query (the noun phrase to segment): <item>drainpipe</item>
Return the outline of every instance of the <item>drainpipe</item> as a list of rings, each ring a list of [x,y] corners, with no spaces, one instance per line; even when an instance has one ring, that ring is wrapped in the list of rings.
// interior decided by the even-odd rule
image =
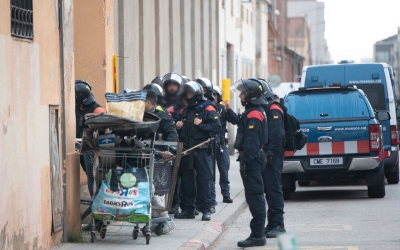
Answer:
[[[66,159],[66,112],[65,87],[64,64],[64,42],[63,19],[63,0],[58,0],[59,16],[59,39],[60,49],[60,69],[61,91],[61,110],[62,108],[61,117],[61,126],[62,148],[62,161],[61,161],[63,172],[63,238],[62,238],[64,242],[67,242],[67,208],[66,201],[67,203],[66,195],[67,197],[66,190],[66,167],[65,163]]]

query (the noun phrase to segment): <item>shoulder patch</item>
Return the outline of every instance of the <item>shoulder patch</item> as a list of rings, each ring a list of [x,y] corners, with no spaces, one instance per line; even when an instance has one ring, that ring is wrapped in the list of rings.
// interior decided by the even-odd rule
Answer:
[[[218,116],[214,116],[214,119],[219,119],[219,117]]]
[[[270,110],[278,110],[283,114],[284,113],[282,109],[282,108],[275,104],[273,104],[272,106],[271,104]]]
[[[250,129],[254,129],[254,125],[249,125],[248,128]]]
[[[261,121],[262,123],[265,118],[263,114],[259,111],[258,110],[254,110],[252,111],[251,112],[247,114],[247,118],[250,119],[255,118]]]
[[[216,111],[216,109],[211,105],[209,105],[204,109],[211,112],[212,111]]]
[[[273,119],[278,119],[280,117],[276,116],[273,116]]]

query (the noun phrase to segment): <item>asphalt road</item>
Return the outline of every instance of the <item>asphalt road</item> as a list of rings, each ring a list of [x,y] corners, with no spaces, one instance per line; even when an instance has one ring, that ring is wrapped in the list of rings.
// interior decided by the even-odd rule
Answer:
[[[297,187],[296,192],[292,194],[291,199],[285,202],[285,217],[286,231],[295,233],[298,249],[317,250],[400,250],[400,185],[386,185],[386,196],[382,199],[368,199],[366,184],[342,183],[347,185],[323,186],[317,183],[313,183],[308,187]],[[247,238],[250,233],[249,224],[251,217],[248,208],[225,232],[218,241],[214,244],[212,249],[237,249],[236,244],[238,240]],[[277,239],[268,239],[266,247],[259,247],[253,249],[278,249]]]

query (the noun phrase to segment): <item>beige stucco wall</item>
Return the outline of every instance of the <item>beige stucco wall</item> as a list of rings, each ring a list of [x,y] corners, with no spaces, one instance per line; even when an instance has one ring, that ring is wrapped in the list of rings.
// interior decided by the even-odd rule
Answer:
[[[75,30],[74,34],[75,44],[75,79],[86,79],[93,87],[92,91],[96,99],[102,106],[106,106],[104,94],[113,91],[113,66],[114,44],[114,0],[108,0],[100,1],[98,0],[74,0],[74,22]]]
[[[39,2],[34,0],[34,41],[11,37],[10,22],[10,1],[0,1],[0,141],[0,166],[2,179],[0,183],[2,203],[0,210],[0,249],[46,249],[61,241],[62,232],[52,234],[51,193],[50,182],[49,129],[49,105],[59,105],[61,114],[61,97],[58,15],[57,1],[45,0]],[[67,138],[75,133],[72,91],[73,59],[73,45],[70,41],[66,41],[66,50],[69,54],[66,60],[66,75],[67,124]],[[67,139],[67,175],[77,171],[78,167],[75,163],[77,158],[74,152],[74,138]],[[65,5],[69,11],[64,14],[69,19],[65,25],[68,32],[68,23],[72,23],[72,17],[67,15],[72,12],[72,5],[70,1],[65,1]],[[75,188],[71,187],[69,195],[73,194]],[[70,220],[74,218],[74,212],[71,212]],[[62,142],[60,141],[60,154]],[[71,221],[70,225],[76,223]],[[71,211],[75,209],[70,207]]]

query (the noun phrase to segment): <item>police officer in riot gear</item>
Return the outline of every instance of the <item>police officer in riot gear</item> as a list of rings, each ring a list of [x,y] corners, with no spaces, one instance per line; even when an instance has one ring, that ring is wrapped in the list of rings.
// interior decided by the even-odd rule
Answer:
[[[85,114],[93,113],[98,114],[107,113],[105,109],[100,106],[96,101],[91,91],[92,87],[87,81],[83,80],[75,80],[75,99],[76,107],[75,111],[76,117],[76,138],[81,138],[82,136],[83,130],[85,126],[84,119]]]
[[[157,137],[162,133],[162,141],[171,141],[176,142],[178,139],[178,134],[174,123],[172,119],[162,107],[164,100],[164,94],[163,90],[159,85],[155,84],[148,84],[142,89],[148,91],[146,98],[145,108],[147,112],[152,112],[158,116],[161,120],[160,121],[158,131],[157,129],[156,139],[161,139]]]
[[[175,214],[175,218],[182,219],[189,219],[194,218],[195,201],[197,200],[200,205],[199,209],[203,213],[202,220],[207,221],[211,219],[211,215],[210,211],[212,205],[209,181],[213,178],[212,168],[208,159],[210,154],[208,149],[208,145],[205,145],[193,150],[191,154],[183,158],[187,163],[181,174],[181,189],[183,193],[183,205],[182,212]],[[178,130],[179,136],[179,140],[184,143],[184,147],[188,149],[197,145],[215,136],[215,131],[220,131],[221,127],[216,110],[212,103],[204,98],[202,86],[194,81],[189,81],[181,86],[181,96],[186,99],[187,105],[183,110],[184,115],[183,126]]]
[[[268,105],[264,105],[263,107],[267,115],[268,125],[268,143],[264,149],[267,156],[267,164],[264,172],[265,194],[268,206],[267,216],[268,222],[265,231],[266,238],[275,238],[280,234],[285,232],[283,213],[284,215],[284,202],[281,181],[281,174],[283,166],[284,154],[285,129],[284,126],[284,107],[279,102],[279,98],[272,90],[272,89],[265,80],[259,79],[262,83],[264,87],[264,98],[268,101]]]
[[[204,94],[204,97],[211,101],[215,100],[214,99],[213,94],[213,85],[209,79],[203,77],[195,80],[197,82],[202,86]]]
[[[83,129],[89,127],[85,123],[84,116],[91,113],[98,114],[107,113],[107,111],[96,102],[94,97],[91,91],[92,89],[91,85],[85,80],[75,80],[75,102],[76,106],[75,110],[76,120],[76,138],[82,138],[83,134]],[[93,198],[93,185],[94,179],[92,167],[94,167],[90,164],[88,165],[86,164],[84,155],[80,155],[80,163],[83,169],[87,173],[88,187],[89,193]],[[98,231],[102,225],[102,221],[95,220],[95,224]],[[91,230],[91,223],[84,229]]]
[[[233,201],[230,196],[229,176],[230,162],[229,154],[227,146],[227,140],[225,137],[227,122],[229,122],[234,125],[236,125],[238,121],[238,117],[236,113],[231,109],[228,101],[225,101],[225,106],[221,104],[222,100],[222,91],[219,86],[213,85],[213,91],[214,103],[216,106],[219,117],[221,124],[222,129],[220,135],[219,143],[215,151],[216,155],[215,158],[217,162],[218,168],[220,174],[220,178],[219,182],[224,203],[232,203]],[[215,196],[215,188],[214,190],[214,198]]]
[[[190,81],[190,79],[186,76],[182,76],[183,82],[181,83],[186,83]]]
[[[162,87],[162,78],[158,76],[154,78],[151,82],[152,83],[158,84],[158,85]]]
[[[180,129],[183,125],[182,119],[183,109],[186,106],[184,98],[180,97],[179,96],[177,100],[174,104],[167,108],[167,113],[173,120],[176,126],[176,129]],[[175,188],[175,189],[172,206],[171,211],[168,212],[171,214],[175,214],[179,211],[179,207],[183,208],[183,201],[181,201],[180,197],[182,196],[182,192],[180,190],[180,184],[181,182],[180,173],[179,173]],[[182,84],[189,82],[190,80],[187,76],[182,76]],[[184,164],[184,160],[180,161]],[[185,167],[181,168],[180,169],[180,170],[184,168]],[[162,105],[165,106],[167,105]]]
[[[165,104],[163,108],[168,108],[176,104],[179,100],[178,96],[178,92],[182,83],[183,83],[183,79],[179,74],[175,73],[172,72],[165,75],[162,80],[162,85],[165,95]]]
[[[210,154],[209,158],[208,158],[212,167],[213,174],[213,178],[214,179],[210,180],[210,185],[212,201],[211,213],[215,213],[215,207],[217,204],[216,200],[215,183],[215,155],[214,150],[215,152],[215,146],[218,142],[219,145],[219,137],[217,137],[213,144],[209,145],[212,147],[214,146],[214,148],[211,148],[212,153]],[[214,99],[213,94],[213,86],[210,80],[204,77],[200,78],[194,80],[201,85],[203,89],[204,97],[208,100],[212,102],[213,102]]]
[[[247,239],[238,242],[238,247],[264,246],[266,242],[264,230],[266,215],[266,209],[265,200],[263,195],[264,191],[264,179],[263,174],[266,163],[266,158],[262,148],[267,144],[268,140],[267,135],[268,131],[266,116],[261,106],[267,104],[262,95],[263,91],[261,82],[254,78],[240,79],[235,85],[231,86],[231,90],[239,95],[242,104],[246,109],[239,122],[234,148],[239,151],[240,171],[244,187],[246,200],[253,218],[250,223],[251,233]]]

